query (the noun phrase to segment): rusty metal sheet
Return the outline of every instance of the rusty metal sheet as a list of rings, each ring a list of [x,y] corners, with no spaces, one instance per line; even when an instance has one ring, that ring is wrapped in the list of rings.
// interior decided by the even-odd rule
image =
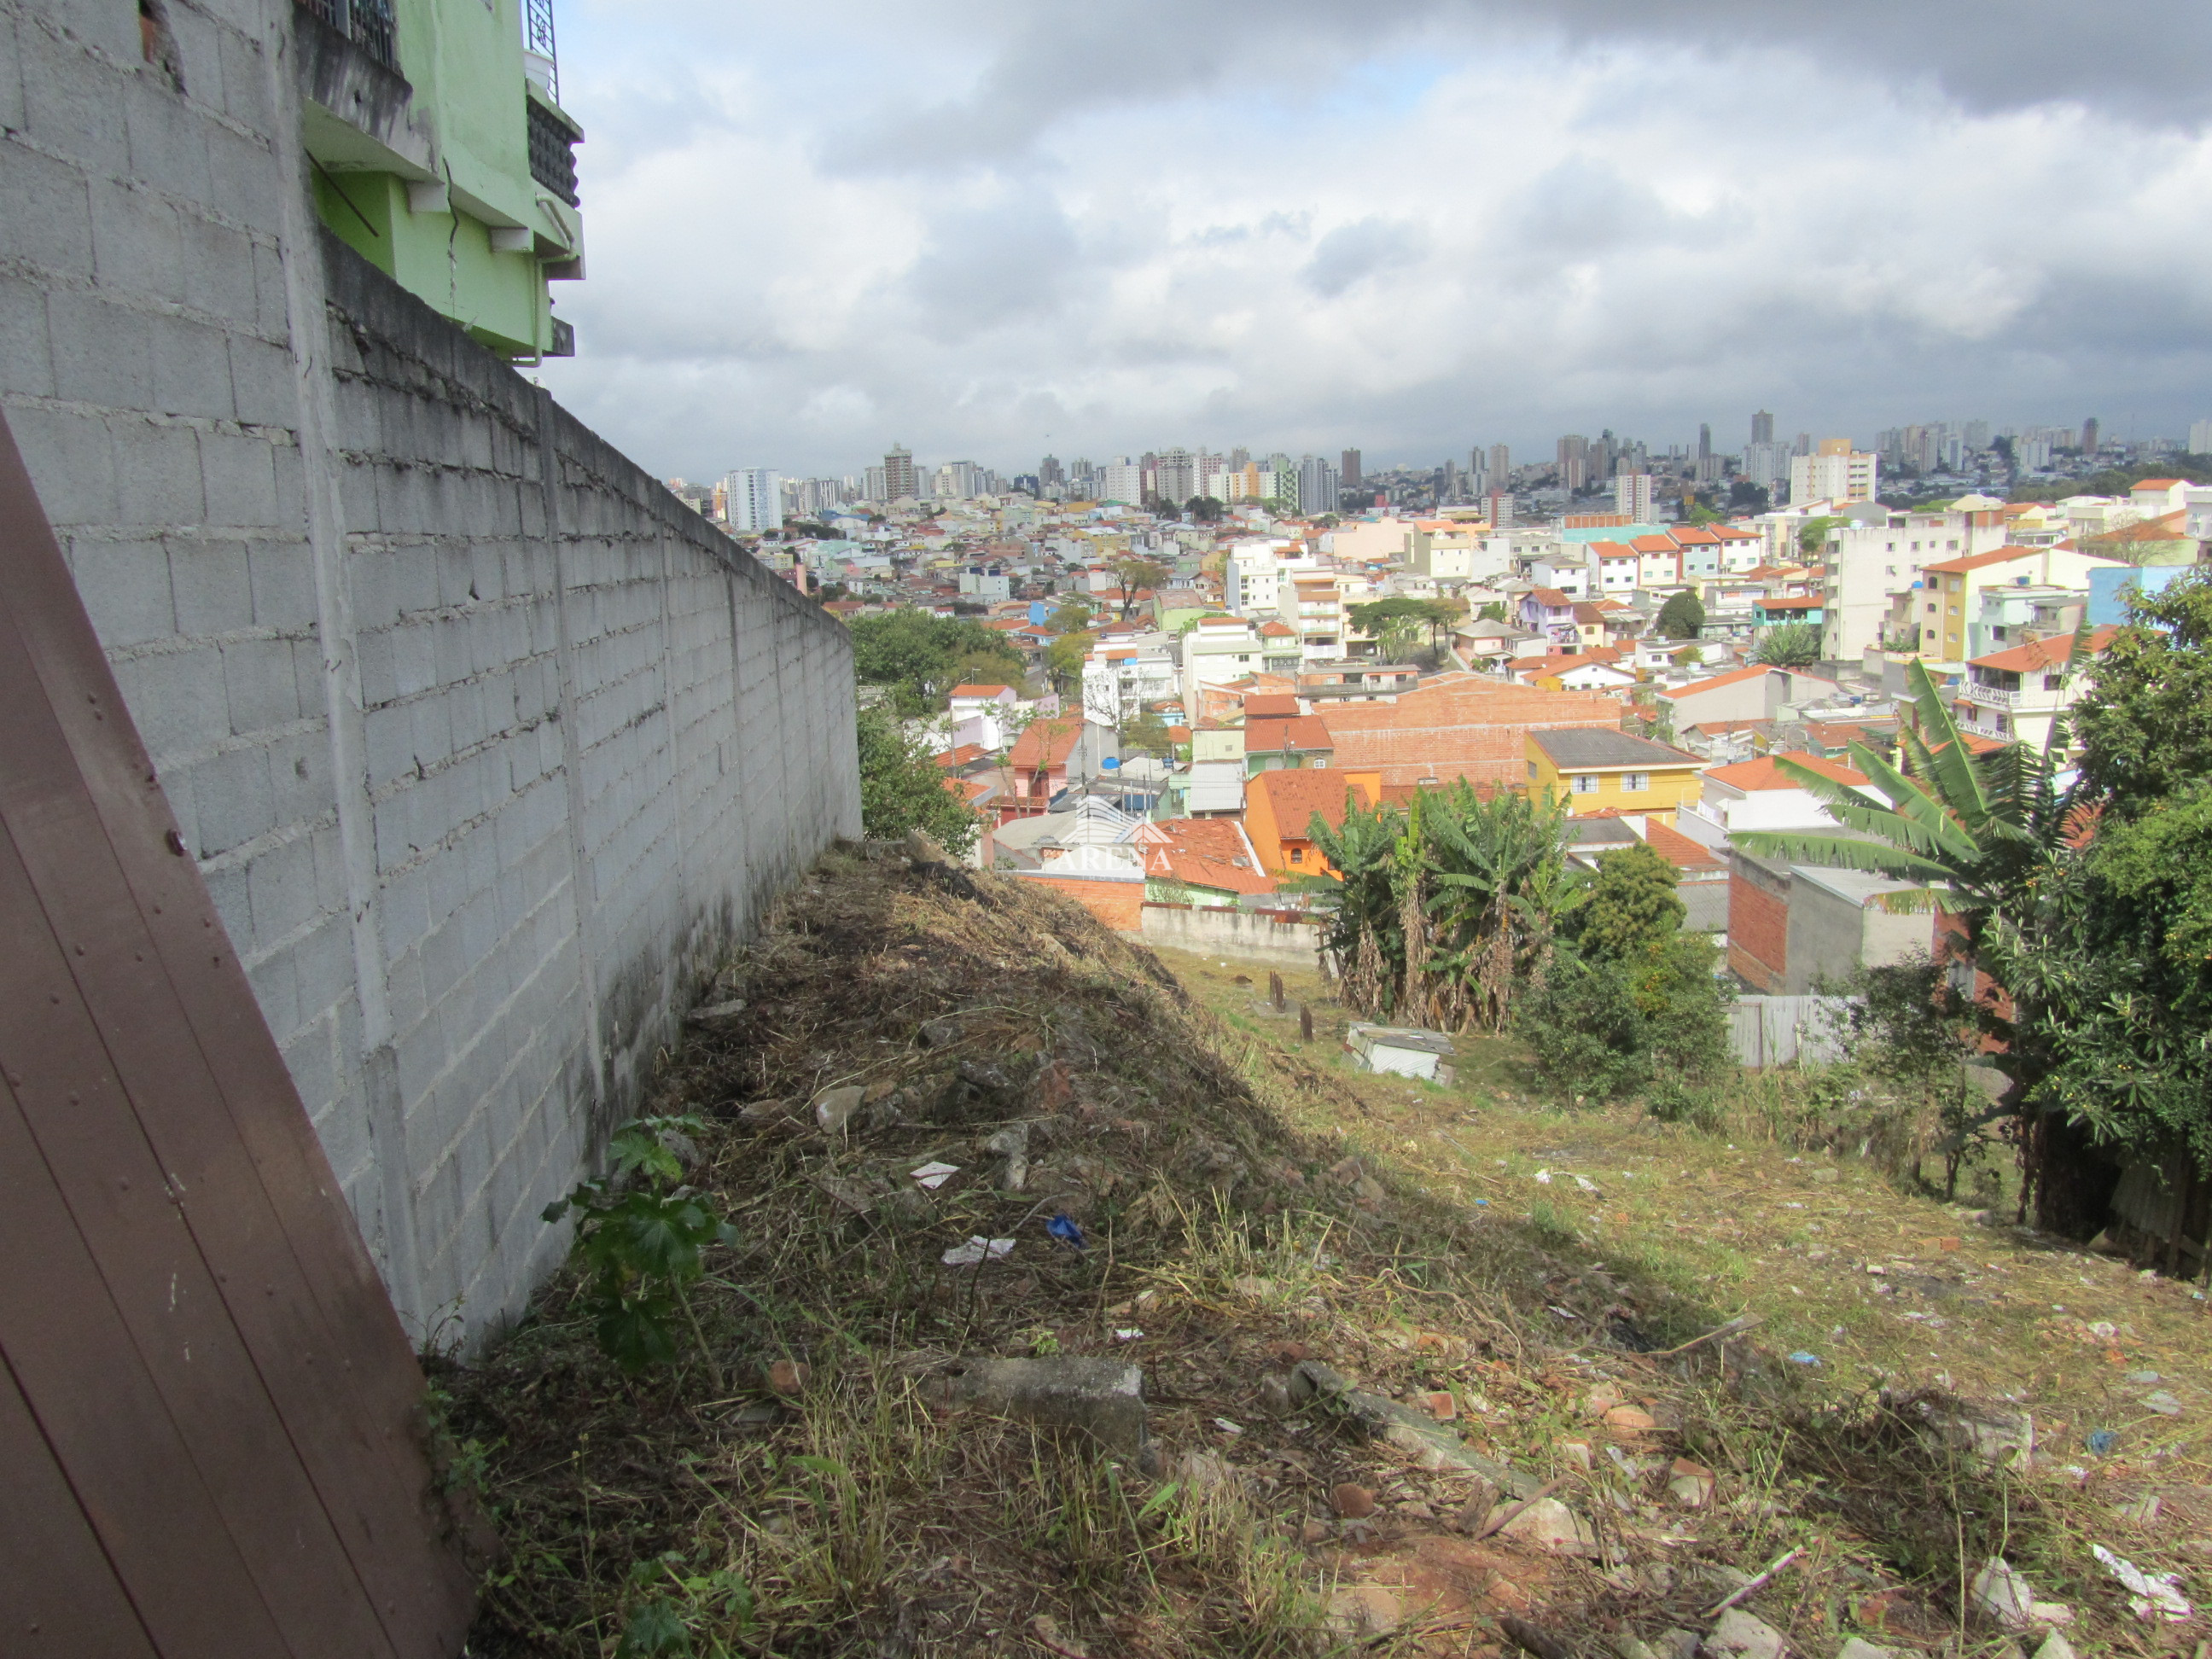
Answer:
[[[56,949],[45,1010],[74,1002],[72,1078],[97,1078],[100,1100],[128,1103],[146,1179],[164,1185],[168,1231],[84,1178],[82,1141],[64,1115],[42,1113],[50,1076],[26,1103],[74,1182],[69,1195],[118,1290],[118,1306],[160,1366],[167,1323],[200,1322],[233,1348],[240,1367],[228,1419],[176,1379],[195,1456],[261,1470],[270,1486],[259,1511],[238,1512],[225,1475],[217,1492],[299,1652],[448,1656],[460,1646],[474,1588],[434,1495],[412,1426],[422,1380],[198,877],[175,836],[170,814],[3,424],[0,428],[0,819],[21,858],[15,902],[30,903]],[[146,1310],[146,1287],[166,1263],[174,1274],[179,1304],[166,1319]],[[325,1598],[310,1633],[296,1622],[317,1595]],[[0,1006],[0,1060],[14,1047]],[[52,1032],[16,1031],[15,1042],[50,1042]],[[287,1559],[282,1533],[313,1559]],[[381,1631],[354,1621],[371,1610]],[[0,927],[19,914],[0,903]]]
[[[158,1659],[155,1648],[34,1422],[10,1371],[0,1363],[0,1468],[6,1471],[7,1500],[0,1505],[0,1650],[28,1659],[74,1659],[74,1656],[96,1654],[118,1659]]]

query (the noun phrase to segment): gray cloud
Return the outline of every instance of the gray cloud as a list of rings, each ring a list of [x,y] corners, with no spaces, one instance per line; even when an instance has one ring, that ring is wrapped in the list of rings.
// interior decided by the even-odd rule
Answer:
[[[905,291],[922,309],[926,325],[952,339],[961,339],[1058,308],[1081,261],[1076,235],[1056,204],[1034,191],[1015,201],[942,214],[934,222],[931,240],[904,278]]]
[[[1328,232],[1316,243],[1314,254],[1301,273],[1303,282],[1313,291],[1325,299],[1337,299],[1359,282],[1387,271],[1417,264],[1428,251],[1431,241],[1425,228],[1416,222],[1370,216]]]

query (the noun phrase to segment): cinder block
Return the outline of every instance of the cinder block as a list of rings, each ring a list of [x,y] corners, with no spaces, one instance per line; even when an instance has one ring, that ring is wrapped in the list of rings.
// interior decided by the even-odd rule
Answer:
[[[0,273],[0,393],[40,398],[55,396],[45,294],[33,284],[16,276]]]
[[[12,143],[0,144],[0,187],[7,202],[7,246],[14,258],[63,276],[89,281],[94,272],[94,245],[88,185],[83,174],[63,162]]]
[[[0,131],[18,131],[25,125],[21,68],[16,21],[12,15],[0,14]]]
[[[227,337],[222,331],[178,315],[141,317],[106,306],[114,337],[100,348],[106,358],[127,356],[133,379],[124,395],[100,397],[97,400],[118,407],[143,407],[150,370],[153,410],[164,414],[221,419],[234,418],[236,411]],[[57,293],[50,304],[57,341],[64,337],[59,313],[76,296]],[[58,374],[64,368],[58,354]]]
[[[313,1010],[332,1007],[355,994],[355,968],[349,927],[333,926],[317,929],[301,941],[293,953],[301,1008]]]
[[[130,173],[140,182],[171,196],[194,202],[208,202],[211,196],[208,133],[224,130],[193,112],[163,78],[146,74],[119,76],[116,92],[125,131]],[[274,173],[264,161],[264,177]]]
[[[270,103],[269,70],[258,28],[250,24],[237,31],[222,31],[218,40],[222,108],[230,115],[258,134],[269,135],[274,132],[274,117]]]
[[[286,541],[256,541],[247,545],[252,604],[252,621],[256,626],[295,635],[311,632],[319,627],[319,617],[312,549],[303,542]]]
[[[176,302],[185,301],[187,275],[185,257],[186,245],[179,232],[179,216],[170,203],[115,179],[94,177],[88,180],[96,281],[102,286]],[[214,274],[196,265],[191,269],[191,284],[196,291]]]
[[[245,423],[295,430],[298,422],[298,386],[293,358],[288,349],[247,334],[232,333],[228,337],[229,379],[237,419]]]
[[[201,311],[213,314],[240,328],[254,327],[260,308],[254,243],[246,233],[203,217],[181,214],[175,219],[174,235],[191,275],[189,291],[175,297]],[[99,223],[95,198],[95,231]]]
[[[193,787],[204,858],[216,857],[269,832],[276,822],[265,755],[257,748],[225,750],[193,768]],[[241,912],[240,921],[250,921],[250,913]]]
[[[281,233],[283,185],[272,153],[264,141],[239,134],[222,126],[209,123],[205,131],[205,162],[209,181],[206,198],[216,211],[262,235],[276,238]]]
[[[257,241],[252,248],[252,276],[254,298],[253,328],[262,337],[279,341],[289,339],[289,302],[283,262],[276,246]]]
[[[233,732],[243,736],[299,720],[303,715],[294,662],[295,643],[288,639],[230,640],[221,649],[226,696]]]
[[[281,1045],[313,1020],[301,1007],[291,949],[288,947],[252,964],[246,970],[255,999],[271,1034]]]
[[[168,562],[179,633],[199,637],[250,629],[254,620],[248,553],[241,542],[179,537],[168,542]]]
[[[66,544],[74,581],[104,649],[112,652],[170,636],[176,629],[169,553],[164,543],[153,539],[119,543],[76,536]]]
[[[206,522],[218,526],[275,527],[283,526],[276,487],[275,447],[265,439],[228,433],[203,433],[200,454],[206,495]]]
[[[44,146],[87,168],[107,174],[123,173],[128,167],[128,145],[124,124],[114,118],[123,78],[69,40],[35,28],[18,32],[17,43],[21,57],[22,130]],[[82,20],[96,29],[94,16]]]
[[[199,434],[191,428],[165,425],[119,414],[109,421],[117,464],[117,516],[122,524],[165,528],[206,523],[199,452]]]

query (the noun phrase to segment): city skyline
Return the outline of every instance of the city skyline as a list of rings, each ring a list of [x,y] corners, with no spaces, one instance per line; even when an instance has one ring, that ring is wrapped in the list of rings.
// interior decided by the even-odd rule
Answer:
[[[1158,6],[1054,20],[983,0],[891,11],[868,0],[809,13],[690,0],[575,0],[563,7],[563,91],[589,131],[578,159],[593,207],[589,282],[556,290],[580,355],[538,371],[591,423],[665,471],[704,475],[741,456],[794,473],[844,471],[896,432],[919,453],[988,460],[1129,451],[1167,435],[1323,455],[1356,441],[1373,460],[1453,456],[1480,440],[1531,453],[1604,423],[1671,444],[1769,408],[1782,427],[1859,438],[1936,409],[2053,426],[2097,415],[2117,437],[2185,431],[2212,367],[2199,198],[2212,167],[2202,94],[2166,74],[2208,22],[2124,3],[2092,20],[2039,3],[1993,31],[1978,8],[1938,17],[1877,4],[1851,19],[1691,4],[1651,18],[1596,0],[1560,6],[1396,0],[1368,9],[1307,0],[1282,13],[1208,3],[1169,27]],[[2136,15],[2166,44],[2158,64],[2114,75],[2109,41]],[[1168,49],[1194,29],[1213,46]]]

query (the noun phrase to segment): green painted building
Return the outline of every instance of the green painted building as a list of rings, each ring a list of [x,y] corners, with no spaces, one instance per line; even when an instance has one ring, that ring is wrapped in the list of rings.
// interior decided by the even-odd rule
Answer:
[[[317,205],[328,228],[420,298],[460,325],[489,349],[517,360],[574,355],[574,331],[553,314],[550,283],[583,277],[584,252],[574,153],[583,131],[560,106],[550,0],[296,0],[307,104],[303,139],[313,164]]]

